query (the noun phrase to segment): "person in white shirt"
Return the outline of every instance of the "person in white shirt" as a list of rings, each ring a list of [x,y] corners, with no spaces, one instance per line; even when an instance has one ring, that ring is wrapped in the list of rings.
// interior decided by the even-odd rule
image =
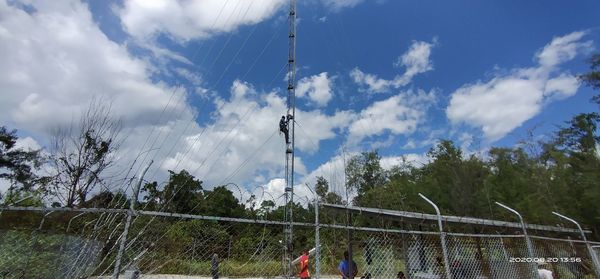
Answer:
[[[547,269],[546,268],[548,264],[547,263],[542,261],[537,263],[538,265],[538,275],[539,279],[554,279],[553,272]]]

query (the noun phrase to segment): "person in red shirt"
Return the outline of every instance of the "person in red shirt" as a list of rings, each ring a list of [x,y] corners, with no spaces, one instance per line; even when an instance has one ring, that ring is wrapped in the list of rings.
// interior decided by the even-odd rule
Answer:
[[[308,250],[304,250],[304,252],[302,256],[300,258],[300,270],[299,275],[300,279],[308,279],[310,278],[309,269],[309,252]]]

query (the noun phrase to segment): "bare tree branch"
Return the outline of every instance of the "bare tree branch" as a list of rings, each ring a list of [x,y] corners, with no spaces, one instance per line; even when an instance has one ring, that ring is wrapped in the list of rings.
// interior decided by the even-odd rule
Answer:
[[[119,136],[121,129],[121,122],[115,119],[111,114],[111,105],[101,99],[93,99],[88,108],[82,114],[79,122],[63,127],[58,127],[51,131],[51,161],[55,170],[54,177],[54,185],[55,195],[64,206],[72,207],[85,202],[89,193],[94,191],[100,185],[105,185],[103,173],[114,165],[114,155],[121,143]]]

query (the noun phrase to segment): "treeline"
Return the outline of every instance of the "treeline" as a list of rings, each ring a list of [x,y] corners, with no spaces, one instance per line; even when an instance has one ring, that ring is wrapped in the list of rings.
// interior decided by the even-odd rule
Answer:
[[[436,202],[444,214],[508,220],[513,220],[514,216],[495,205],[496,200],[517,209],[529,223],[556,224],[561,222],[550,212],[557,211],[573,218],[594,231],[597,240],[600,235],[600,166],[598,126],[600,116],[595,113],[578,114],[548,140],[535,142],[529,141],[513,148],[492,148],[484,154],[465,154],[452,141],[442,140],[427,153],[430,161],[422,166],[407,163],[393,168],[388,171],[382,169],[378,152],[366,152],[351,159],[347,167],[347,184],[359,193],[352,201],[358,206],[414,211],[432,211],[428,204],[418,197],[419,192]]]

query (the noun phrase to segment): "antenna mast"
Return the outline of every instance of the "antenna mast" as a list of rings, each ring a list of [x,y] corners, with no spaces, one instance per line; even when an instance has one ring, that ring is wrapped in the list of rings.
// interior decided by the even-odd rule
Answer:
[[[285,237],[284,258],[284,269],[286,278],[293,278],[294,270],[292,266],[293,254],[293,198],[294,176],[295,118],[295,94],[296,72],[296,0],[290,0],[289,17],[289,32],[288,36],[289,40],[288,71],[287,78],[288,82],[287,93],[288,91],[287,106],[287,113],[286,117],[288,122],[288,130],[290,134],[290,141],[286,143],[286,156],[285,177],[286,181],[285,196],[285,213],[284,222],[286,222],[284,233]]]

